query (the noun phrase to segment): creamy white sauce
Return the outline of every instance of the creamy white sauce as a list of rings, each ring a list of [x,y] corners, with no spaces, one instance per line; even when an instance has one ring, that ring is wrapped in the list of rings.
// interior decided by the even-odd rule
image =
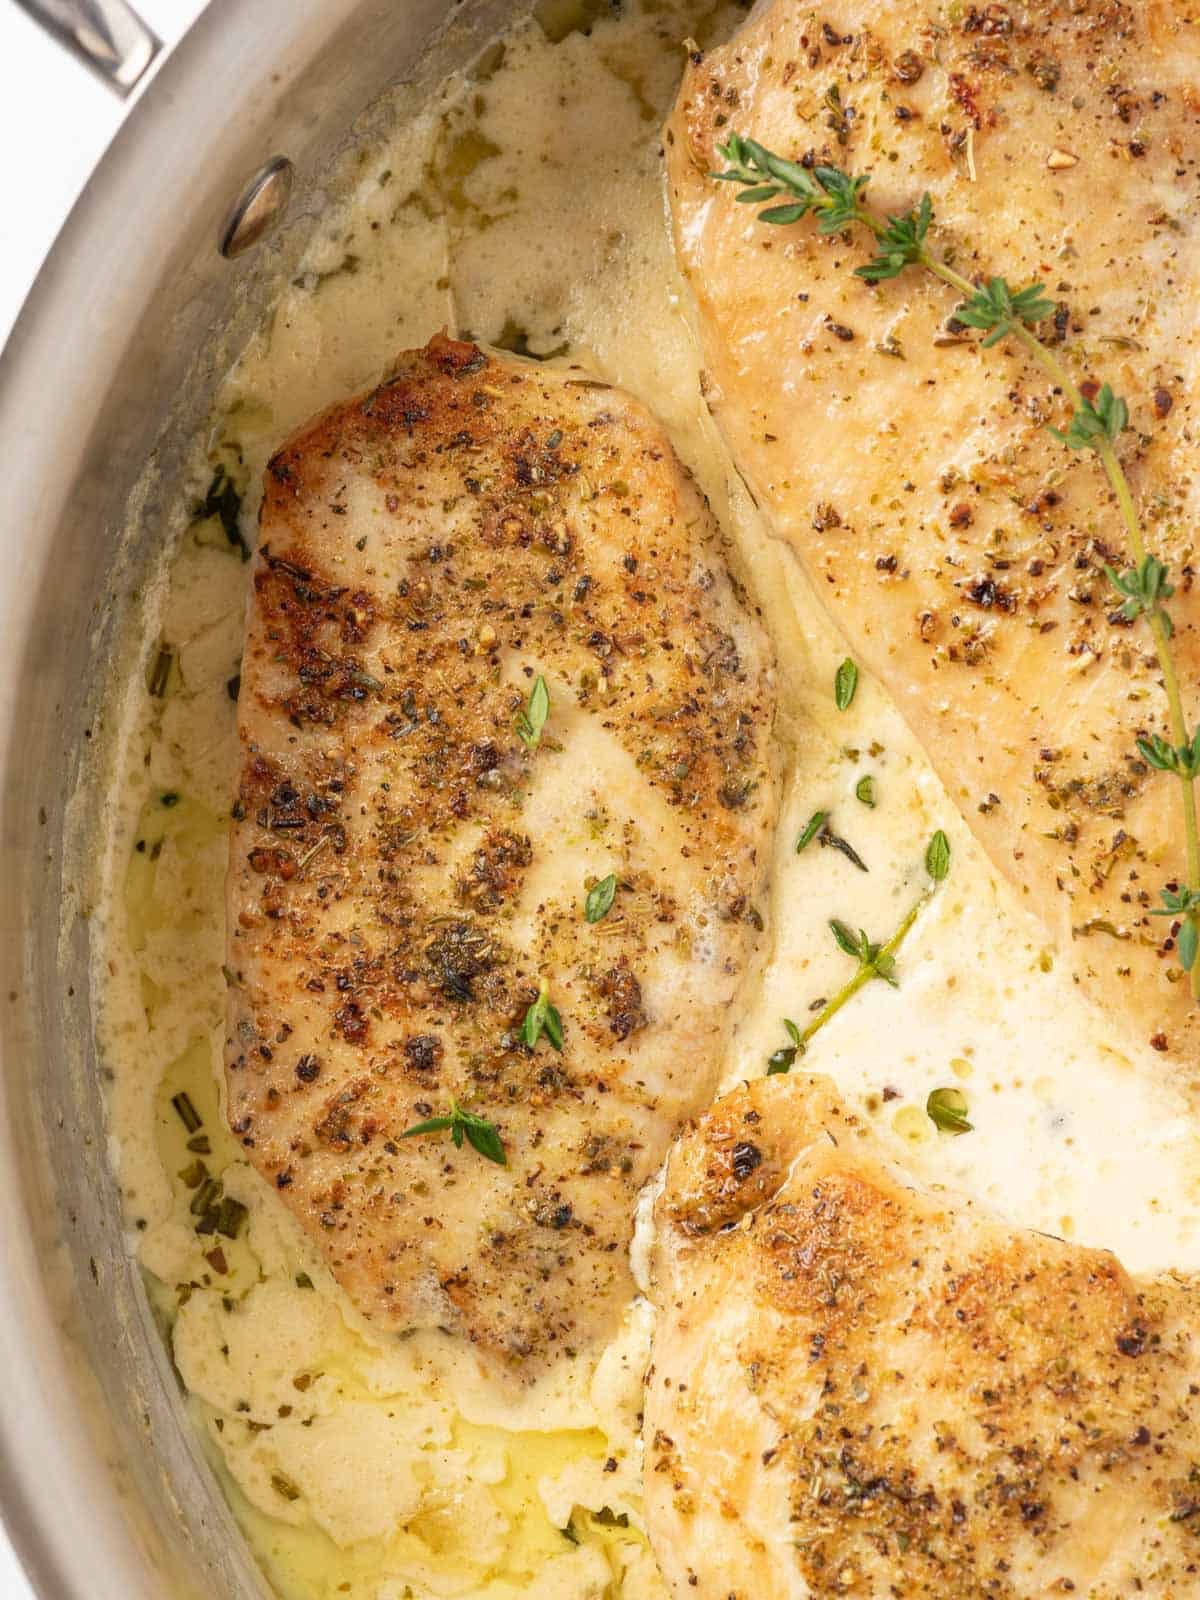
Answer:
[[[712,500],[777,644],[787,794],[775,855],[763,970],[748,984],[725,1079],[762,1074],[790,1016],[800,1025],[854,970],[828,933],[833,915],[883,941],[925,887],[924,843],[939,825],[953,841],[953,870],[900,952],[897,989],[872,982],[814,1040],[803,1065],[830,1074],[920,1180],[961,1187],[1017,1222],[1116,1250],[1132,1269],[1200,1268],[1198,1139],[1159,1059],[1116,1049],[1044,946],[1039,929],[984,861],[881,687],[865,678],[849,711],[836,711],[831,684],[846,647],[818,607],[791,554],[769,540],[706,417],[684,290],[673,265],[664,216],[658,131],[678,78],[683,37],[729,31],[742,14],[659,0],[559,38],[571,9],[557,0],[492,51],[472,79],[456,79],[384,148],[366,151],[352,202],[329,219],[298,277],[219,395],[207,450],[247,487],[242,526],[250,531],[265,458],[312,412],[375,380],[393,355],[444,327],[491,341],[514,339],[629,388],[658,413]],[[437,1338],[381,1339],[348,1303],[295,1223],[221,1130],[225,831],[235,779],[234,707],[227,685],[238,669],[247,569],[212,520],[187,530],[168,552],[146,608],[145,672],[165,639],[176,657],[165,699],[148,697],[144,676],[121,687],[114,787],[97,865],[102,1050],[114,1074],[110,1126],[131,1232],[214,1463],[267,1575],[285,1596],[386,1600],[463,1595],[499,1600],[663,1600],[640,1528],[638,1423],[651,1313],[640,1299],[596,1368],[571,1368],[516,1410],[491,1390],[468,1354]],[[213,1147],[204,1164],[249,1214],[237,1240],[197,1236],[185,1171],[196,1159],[170,1097],[186,1089]],[[794,849],[805,820],[820,807],[870,866],[865,874],[831,848]],[[939,1134],[923,1108],[933,1087],[961,1088],[974,1132]],[[863,775],[875,777],[874,810],[853,794]]]

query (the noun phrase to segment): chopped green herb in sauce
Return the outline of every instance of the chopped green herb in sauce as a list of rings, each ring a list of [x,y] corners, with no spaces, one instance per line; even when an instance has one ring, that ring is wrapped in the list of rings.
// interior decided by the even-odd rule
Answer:
[[[845,658],[839,666],[835,675],[835,702],[839,711],[845,712],[853,702],[857,688],[859,675],[858,667],[851,658]]]
[[[817,810],[809,819],[800,835],[795,848],[797,853],[801,853],[812,841],[827,820],[828,812],[823,810]]]
[[[948,874],[951,854],[949,841],[944,831],[939,829],[933,835],[927,848],[925,860],[926,870],[935,883],[941,883]]]
[[[174,652],[170,646],[164,643],[159,646],[152,663],[147,682],[148,693],[152,698],[161,699],[166,697],[176,658]]]
[[[967,1118],[968,1103],[965,1096],[961,1090],[955,1087],[936,1088],[929,1094],[926,1105],[927,1114],[939,1129],[955,1135],[973,1131],[973,1125]]]
[[[171,1103],[181,1121],[189,1134],[193,1134],[202,1126],[202,1120],[196,1111],[190,1098],[186,1092],[180,1092],[173,1097]]]
[[[195,508],[194,515],[196,522],[213,518],[217,519],[231,547],[237,550],[243,562],[250,559],[250,550],[241,531],[240,522],[242,498],[223,464],[216,471],[204,498]]]

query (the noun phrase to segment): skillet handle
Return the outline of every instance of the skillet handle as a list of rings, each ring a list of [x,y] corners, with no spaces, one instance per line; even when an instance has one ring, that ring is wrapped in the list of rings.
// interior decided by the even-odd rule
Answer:
[[[18,4],[58,42],[85,63],[117,94],[125,98],[137,85],[161,49],[161,42],[124,0],[16,0]]]

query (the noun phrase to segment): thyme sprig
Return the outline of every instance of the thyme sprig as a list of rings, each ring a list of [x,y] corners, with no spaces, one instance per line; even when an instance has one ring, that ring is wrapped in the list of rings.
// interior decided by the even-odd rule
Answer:
[[[893,987],[898,987],[898,981],[895,976],[895,956],[885,952],[882,945],[872,942],[864,930],[860,928],[857,933],[845,923],[835,918],[830,921],[829,926],[835,941],[842,952],[858,960],[861,968],[869,968],[869,976],[878,977]]]
[[[507,1165],[506,1151],[498,1128],[489,1120],[464,1108],[452,1096],[448,1114],[429,1118],[413,1125],[401,1133],[401,1139],[449,1131],[455,1147],[461,1149],[465,1140],[481,1155],[498,1165]]]
[[[1178,918],[1181,924],[1178,939],[1178,951],[1180,959],[1186,970],[1192,970],[1196,962],[1198,942],[1197,920],[1200,916],[1200,894],[1187,887],[1175,889],[1169,887],[1161,892],[1164,906],[1151,912],[1152,916]]]
[[[540,1038],[544,1035],[553,1048],[560,1053],[563,1048],[563,1029],[561,1015],[549,999],[549,986],[547,980],[541,979],[538,994],[527,1009],[518,1036],[531,1051],[535,1048]]]
[[[1200,828],[1197,821],[1196,781],[1200,774],[1200,727],[1190,733],[1170,644],[1174,629],[1164,603],[1173,593],[1167,566],[1147,549],[1146,537],[1116,446],[1129,421],[1128,404],[1108,385],[1080,388],[1057,353],[1035,333],[1035,327],[1057,309],[1038,282],[1014,290],[1002,276],[975,284],[934,252],[930,243],[934,207],[927,192],[909,212],[884,216],[865,206],[868,175],[853,176],[829,165],[806,166],[782,158],[754,140],[734,132],[717,150],[729,165],[712,178],[741,186],[738,202],[766,206],[758,215],[760,221],[783,226],[814,214],[820,232],[829,235],[860,226],[873,236],[878,253],[855,273],[870,284],[883,283],[913,266],[941,279],[963,298],[953,313],[958,323],[982,332],[981,346],[988,349],[1011,337],[1022,346],[1073,408],[1067,429],[1049,429],[1067,448],[1094,452],[1117,502],[1131,560],[1125,573],[1105,568],[1110,582],[1121,597],[1120,613],[1129,621],[1144,617],[1153,639],[1167,704],[1170,742],[1157,735],[1137,740],[1139,752],[1151,767],[1172,773],[1180,782],[1187,864],[1185,884],[1160,890],[1163,906],[1156,914],[1171,916],[1182,923],[1176,950],[1183,970],[1190,972],[1192,995],[1200,1000]]]
[[[876,978],[893,987],[899,986],[896,970],[896,955],[918,918],[948,874],[950,865],[950,846],[946,834],[939,828],[931,838],[925,852],[925,866],[930,882],[889,939],[883,943],[873,942],[862,928],[856,931],[839,919],[832,919],[829,926],[837,947],[857,962],[856,972],[832,998],[822,1003],[805,1028],[801,1029],[790,1019],[784,1019],[784,1027],[791,1042],[772,1053],[768,1061],[767,1076],[789,1072],[798,1056],[804,1055],[811,1040],[861,989]]]

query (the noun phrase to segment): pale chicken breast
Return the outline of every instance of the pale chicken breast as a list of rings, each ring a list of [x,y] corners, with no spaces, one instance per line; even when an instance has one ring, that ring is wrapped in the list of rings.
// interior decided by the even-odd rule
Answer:
[[[1192,583],[1200,481],[1195,468],[1200,278],[1200,34],[1187,7],[1161,0],[1133,6],[1102,0],[923,8],[893,0],[845,0],[816,11],[797,0],[773,0],[726,47],[693,55],[665,138],[677,250],[698,308],[709,404],[740,468],[778,533],[795,547],[857,656],[886,683],[990,855],[1047,923],[1070,966],[1140,1039],[1195,1063],[1198,1021],[1173,952],[1176,925],[1147,913],[1187,869],[1178,783],[1145,767],[1134,738],[1169,729],[1149,629],[1123,621],[1103,565],[1127,566],[1121,521],[1095,457],[1068,453],[1042,425],[1067,426],[1069,407],[1011,342],[988,352],[954,320],[956,291],[912,269],[875,289],[852,274],[871,254],[866,235],[820,237],[813,219],[771,227],[707,173],[725,165],[715,147],[736,131],[791,159],[816,159],[871,178],[867,199],[882,212],[907,212],[928,190],[935,214],[931,240],[967,278],[1004,276],[1014,289],[1038,280],[1059,309],[1040,330],[1056,341],[1077,383],[1109,381],[1128,401],[1132,425],[1120,445],[1153,550],[1172,567],[1177,659],[1190,718],[1200,713],[1200,650]]]
[[[282,448],[268,468],[239,702],[243,765],[230,854],[228,1114],[250,1158],[312,1235],[357,1305],[387,1328],[440,1327],[473,1340],[502,1367],[526,1378],[610,1331],[630,1290],[627,1256],[635,1198],[681,1119],[708,1103],[722,1062],[733,997],[762,923],[761,874],[774,807],[771,662],[759,622],[728,574],[710,511],[654,421],[609,386],[441,338],[402,359],[383,385],[329,411]],[[495,1126],[507,1164],[442,1131],[402,1139],[411,1125],[449,1113],[452,1102]],[[542,984],[561,1019],[561,1051],[546,1032],[530,1046],[521,1025]],[[585,920],[587,887],[617,878],[606,916]],[[550,695],[545,728],[520,722],[539,676]]]
[[[1111,1255],[1004,1225],[958,1195],[912,1188],[884,1159],[873,1136],[821,1077],[765,1078],[725,1096],[674,1148],[658,1205],[653,1284],[658,1313],[645,1410],[647,1527],[670,1592],[680,1600],[788,1600],[832,1596],[942,1600],[1035,1600],[1070,1594],[1094,1600],[1182,1600],[1200,1591],[1200,1355],[1195,1288],[1182,1282],[1136,1283]]]

